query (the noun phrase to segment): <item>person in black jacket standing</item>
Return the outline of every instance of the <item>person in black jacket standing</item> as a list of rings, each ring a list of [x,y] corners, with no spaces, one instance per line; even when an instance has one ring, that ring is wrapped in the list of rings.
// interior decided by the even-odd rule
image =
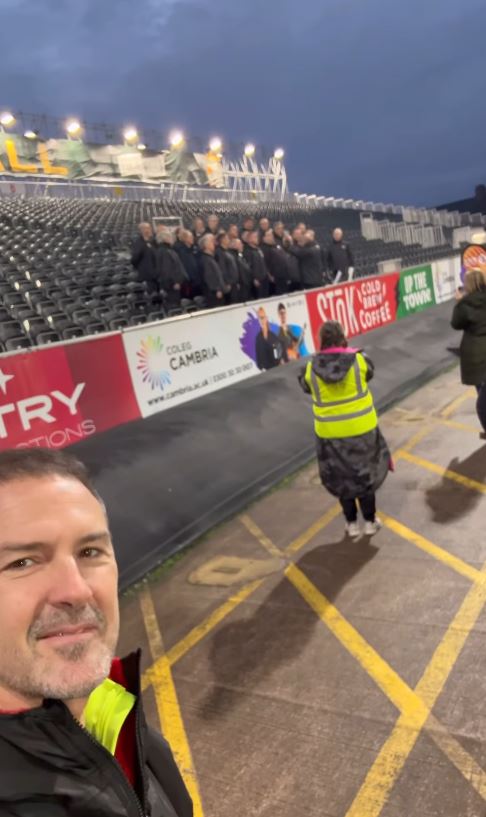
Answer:
[[[287,256],[281,245],[277,244],[275,238],[273,230],[268,229],[263,238],[263,242],[261,246],[265,261],[273,287],[273,294],[278,295],[286,294],[289,290],[290,282],[290,271]]]
[[[0,814],[12,817],[138,817],[150,814],[154,817],[193,817],[192,803],[167,743],[146,722],[142,704],[139,651],[123,659],[115,658],[119,632],[118,571],[105,508],[82,465],[68,453],[50,449],[32,448],[0,452],[0,693]]]
[[[244,256],[243,249],[243,242],[239,239],[233,239],[230,243],[230,250],[237,264],[240,292],[240,301],[245,302],[251,299],[252,285],[252,275],[251,270]]]
[[[200,240],[199,244],[201,252],[201,258],[203,273],[203,278],[205,295],[208,307],[212,308],[224,306],[225,302],[224,298],[226,289],[223,277],[223,273],[215,258],[216,242],[215,236],[208,232]]]
[[[251,270],[253,283],[253,296],[256,300],[269,297],[270,280],[263,253],[259,245],[259,235],[257,231],[252,231],[247,234],[244,252],[244,256]]]
[[[188,277],[177,253],[173,248],[174,237],[170,230],[164,229],[157,232],[157,241],[158,245],[156,257],[157,263],[157,270],[164,290],[166,294],[166,303],[169,309],[180,308],[182,289],[183,285],[188,282]]]
[[[298,237],[298,243],[291,246],[288,251],[298,258],[299,262],[301,283],[304,289],[317,288],[323,286],[323,273],[321,247],[315,241],[312,231],[308,231]]]
[[[152,226],[148,222],[143,222],[138,226],[139,235],[135,240],[132,249],[131,262],[137,271],[139,282],[145,282],[148,294],[160,293],[160,280],[157,273],[155,245]]]
[[[199,251],[194,245],[194,237],[192,231],[184,229],[180,233],[180,241],[176,249],[183,266],[188,277],[188,296],[191,298],[202,295],[202,282],[200,262]]]
[[[460,349],[461,378],[463,384],[475,386],[478,396],[476,408],[478,417],[483,429],[480,435],[482,439],[486,439],[486,278],[480,270],[471,270],[466,274],[464,291],[458,290],[456,297],[457,302],[454,308],[451,324],[454,329],[464,331]]]
[[[240,299],[240,289],[238,267],[236,259],[230,251],[230,239],[226,231],[219,234],[217,241],[217,248],[215,254],[215,258],[219,265],[223,274],[223,280],[225,284],[225,303],[228,305],[239,303]]]
[[[336,228],[333,232],[333,240],[328,250],[327,259],[328,268],[335,282],[351,280],[354,270],[354,258],[349,244],[343,240],[343,232],[341,228]]]

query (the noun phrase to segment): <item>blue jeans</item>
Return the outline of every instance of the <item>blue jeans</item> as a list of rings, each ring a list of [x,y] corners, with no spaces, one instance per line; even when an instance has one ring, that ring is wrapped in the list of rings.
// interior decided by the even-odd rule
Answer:
[[[485,382],[476,387],[478,395],[476,406],[477,415],[482,426],[484,431],[486,432],[486,382]]]

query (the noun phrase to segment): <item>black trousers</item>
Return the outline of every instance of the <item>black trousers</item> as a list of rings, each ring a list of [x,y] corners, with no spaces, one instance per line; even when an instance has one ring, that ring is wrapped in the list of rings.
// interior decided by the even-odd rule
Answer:
[[[368,494],[357,499],[341,499],[340,502],[343,509],[344,515],[348,523],[356,522],[358,518],[358,502],[364,519],[371,522],[375,521],[376,513],[376,498],[375,494]]]
[[[477,414],[484,431],[486,432],[486,382],[476,387],[477,388],[478,396],[476,406]]]

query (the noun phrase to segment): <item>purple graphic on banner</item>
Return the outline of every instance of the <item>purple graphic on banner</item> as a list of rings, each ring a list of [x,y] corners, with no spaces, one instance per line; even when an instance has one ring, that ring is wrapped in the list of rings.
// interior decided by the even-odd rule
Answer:
[[[240,347],[244,354],[254,361],[256,361],[255,347],[257,335],[260,331],[260,327],[258,319],[255,313],[248,312],[246,321],[242,325],[243,333],[240,339]]]

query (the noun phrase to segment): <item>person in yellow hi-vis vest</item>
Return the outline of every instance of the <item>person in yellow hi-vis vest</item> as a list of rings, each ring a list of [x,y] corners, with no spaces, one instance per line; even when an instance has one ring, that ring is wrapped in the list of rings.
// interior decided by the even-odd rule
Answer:
[[[378,426],[377,414],[368,384],[374,373],[374,366],[363,352],[349,347],[341,323],[329,320],[321,328],[319,334],[320,350],[300,373],[299,380],[304,391],[312,396],[318,461],[321,480],[325,488],[340,501],[346,521],[346,533],[352,538],[361,537],[361,531],[358,522],[358,504],[365,522],[364,535],[371,536],[377,533],[381,525],[376,513],[376,492],[383,482],[392,466],[391,456],[386,442]]]

